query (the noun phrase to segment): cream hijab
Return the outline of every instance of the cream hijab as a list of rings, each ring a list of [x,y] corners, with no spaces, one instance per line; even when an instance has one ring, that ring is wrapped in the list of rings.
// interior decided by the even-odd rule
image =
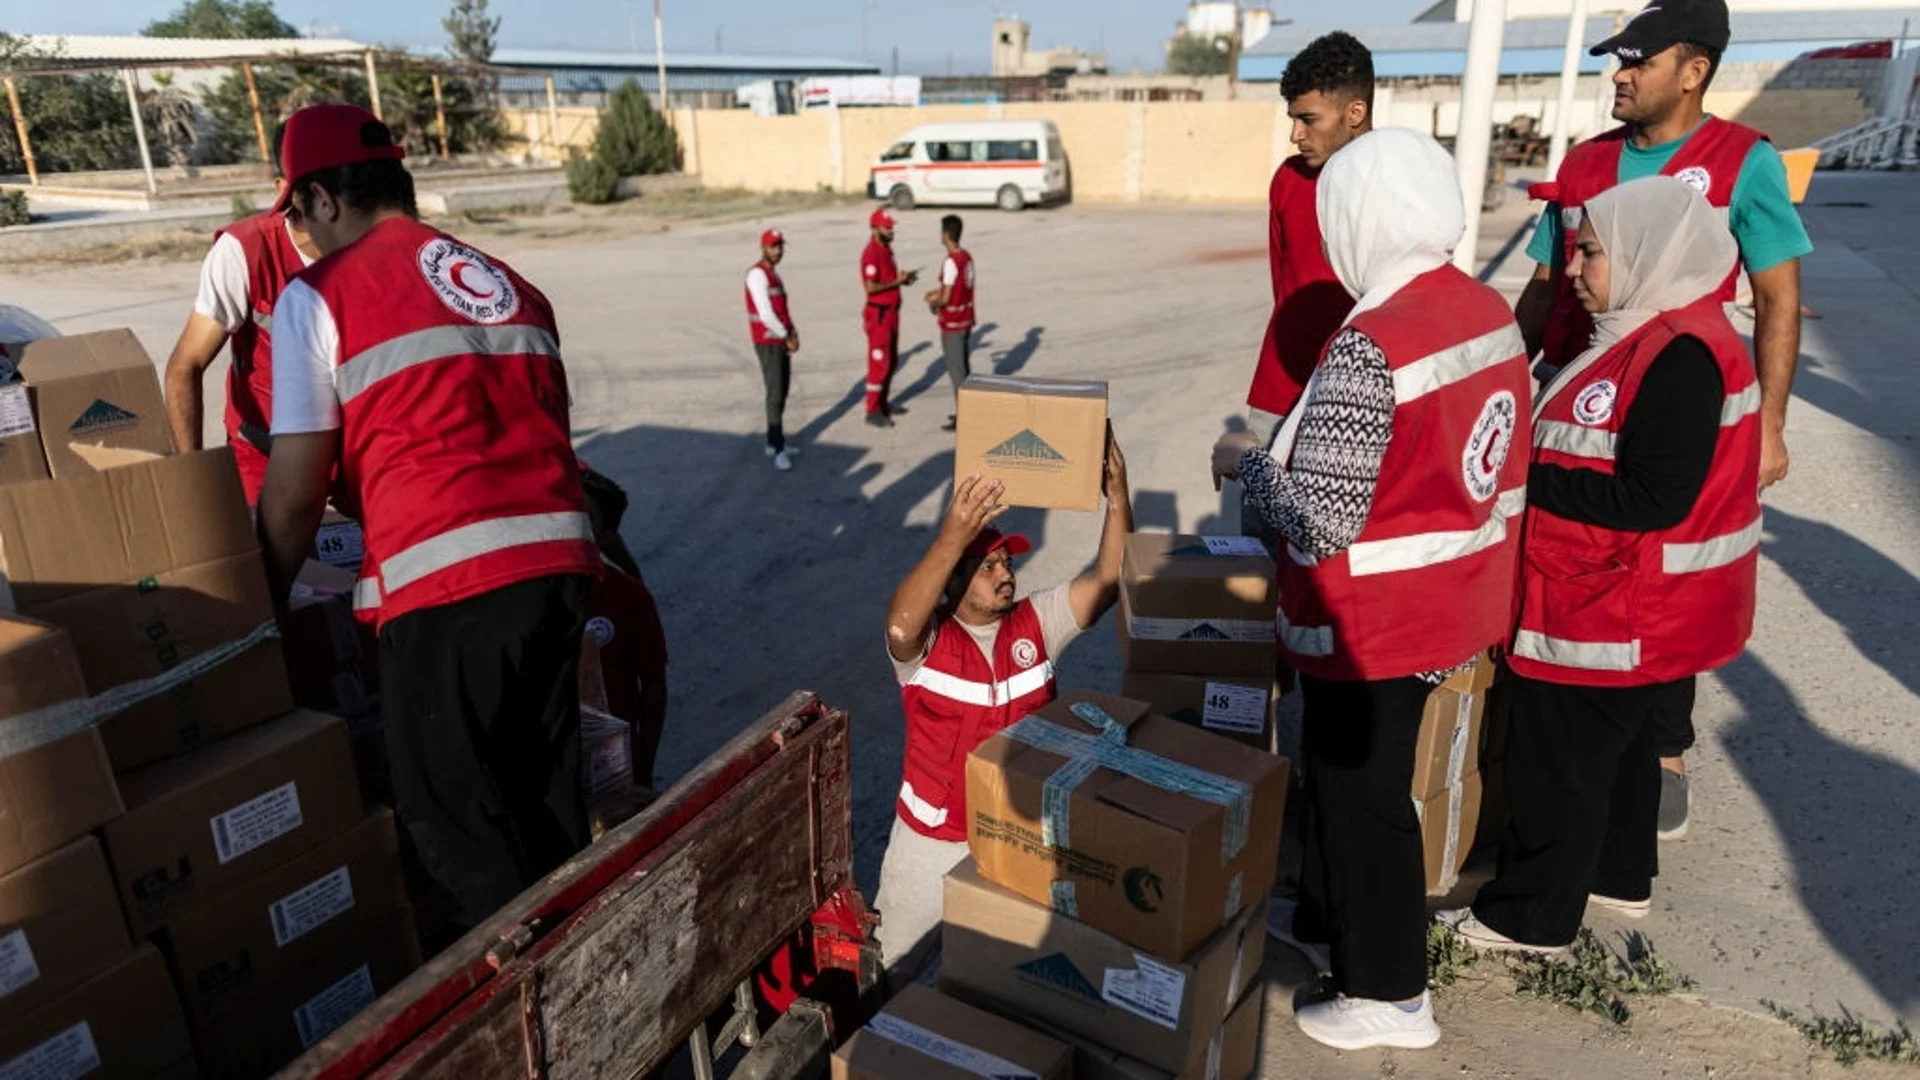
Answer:
[[[1593,364],[1601,355],[1663,313],[1687,307],[1718,290],[1732,272],[1739,255],[1737,244],[1720,214],[1697,191],[1678,179],[1656,175],[1622,184],[1588,200],[1585,211],[1609,263],[1608,311],[1593,316],[1594,328],[1589,347],[1567,366],[1540,397],[1541,404],[1572,381],[1569,376]]]
[[[1343,287],[1358,300],[1351,317],[1382,305],[1414,278],[1448,264],[1465,231],[1464,206],[1452,157],[1431,137],[1405,128],[1382,128],[1361,136],[1330,157],[1317,184],[1317,212],[1330,265]]]

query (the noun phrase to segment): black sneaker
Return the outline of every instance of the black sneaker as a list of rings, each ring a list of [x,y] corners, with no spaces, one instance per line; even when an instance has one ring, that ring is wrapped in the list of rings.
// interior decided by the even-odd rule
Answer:
[[[942,425],[940,430],[944,432],[954,432],[957,428],[957,420],[955,416],[950,414]]]
[[[909,410],[905,407],[899,405],[889,404],[884,407],[888,416],[899,416],[908,414]]]
[[[878,412],[866,413],[865,421],[867,425],[879,428],[890,428],[896,425],[885,413]]]
[[[1661,790],[1658,814],[1657,836],[1661,840],[1681,840],[1687,835],[1690,816],[1690,783],[1688,775],[1674,772],[1663,767],[1661,771]]]

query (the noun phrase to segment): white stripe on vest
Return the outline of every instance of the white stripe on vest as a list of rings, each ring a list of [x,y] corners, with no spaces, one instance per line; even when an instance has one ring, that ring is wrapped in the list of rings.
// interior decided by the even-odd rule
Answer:
[[[1615,458],[1616,437],[1614,433],[1603,429],[1587,427],[1564,421],[1537,421],[1534,428],[1534,447],[1574,456],[1598,460],[1611,461]]]
[[[1054,669],[1050,660],[1008,678],[992,684],[963,679],[922,666],[906,685],[919,687],[938,696],[972,706],[989,707],[1010,702],[1041,689],[1053,678]]]
[[[1695,543],[1681,544],[1665,544],[1663,550],[1663,571],[1667,574],[1680,574],[1701,572],[1728,565],[1737,561],[1759,546],[1762,533],[1762,520],[1757,519],[1748,526],[1738,531]]]
[[[1418,569],[1461,559],[1503,542],[1507,535],[1507,521],[1523,512],[1526,504],[1525,487],[1501,491],[1487,521],[1474,530],[1442,531],[1354,544],[1347,549],[1350,575],[1356,577]]]
[[[1627,642],[1592,642],[1555,638],[1535,631],[1521,630],[1515,636],[1513,651],[1515,655],[1556,666],[1589,670],[1627,672],[1635,670],[1640,664],[1641,642],[1637,639]]]
[[[382,560],[378,577],[364,575],[356,585],[355,604],[357,608],[379,606],[379,597],[403,588],[427,576],[481,556],[521,546],[558,541],[593,541],[592,527],[586,513],[560,512],[493,519],[463,526],[424,540]],[[366,596],[372,603],[362,603],[362,588],[372,585]]]
[[[1753,383],[1742,391],[1728,395],[1723,406],[1720,421],[1722,427],[1734,426],[1747,416],[1759,411],[1761,403],[1761,393],[1758,383]]]
[[[525,325],[484,326],[480,325],[445,325],[408,333],[363,350],[334,370],[334,381],[338,400],[344,406],[383,379],[416,366],[463,355],[511,356],[528,354],[558,358],[560,349],[552,335],[542,328]]]
[[[1286,649],[1296,655],[1312,657],[1325,657],[1333,655],[1332,627],[1328,626],[1296,626],[1290,623],[1283,608],[1276,611],[1276,630]]]
[[[899,796],[902,803],[915,818],[930,829],[937,829],[947,822],[949,815],[948,809],[944,807],[936,807],[918,796],[910,782],[903,781]]]
[[[1510,322],[1506,326],[1466,342],[1407,364],[1392,373],[1396,404],[1405,404],[1512,359],[1525,356],[1527,351],[1519,329]]]

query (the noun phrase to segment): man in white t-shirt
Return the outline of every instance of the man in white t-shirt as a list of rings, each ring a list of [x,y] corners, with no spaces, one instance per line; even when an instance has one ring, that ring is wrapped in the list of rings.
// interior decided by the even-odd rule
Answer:
[[[971,337],[976,321],[974,305],[975,291],[975,267],[971,254],[960,245],[964,222],[958,215],[949,214],[943,217],[941,223],[941,240],[947,251],[941,270],[939,286],[928,292],[925,298],[941,330],[943,353],[949,376],[956,392],[970,374]],[[941,430],[954,431],[957,426],[956,415],[950,415]]]

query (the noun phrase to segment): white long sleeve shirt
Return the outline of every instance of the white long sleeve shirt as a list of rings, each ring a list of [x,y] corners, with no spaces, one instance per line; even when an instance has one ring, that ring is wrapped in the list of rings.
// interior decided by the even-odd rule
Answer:
[[[790,337],[790,330],[776,315],[771,299],[769,275],[764,267],[756,263],[747,273],[746,283],[757,317],[770,335],[780,338]]]

